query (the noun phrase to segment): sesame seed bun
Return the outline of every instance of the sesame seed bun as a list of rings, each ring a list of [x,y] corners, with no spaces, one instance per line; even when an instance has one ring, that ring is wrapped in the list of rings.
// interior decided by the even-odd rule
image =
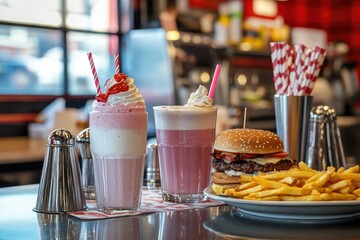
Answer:
[[[226,130],[220,133],[216,138],[214,144],[214,149],[221,151],[236,153],[257,154],[269,154],[284,151],[284,145],[282,141],[279,136],[272,132],[263,130],[255,129],[240,128],[238,129],[232,129]]]

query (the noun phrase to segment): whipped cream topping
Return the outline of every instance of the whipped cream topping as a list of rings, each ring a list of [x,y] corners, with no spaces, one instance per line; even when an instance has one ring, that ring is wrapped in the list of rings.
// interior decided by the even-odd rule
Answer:
[[[120,92],[112,94],[109,95],[107,102],[109,105],[126,104],[140,102],[144,102],[144,100],[138,89],[134,83],[134,79],[127,77],[127,83],[129,87],[129,90],[125,92]],[[109,88],[118,83],[113,78],[109,80],[105,86],[105,90],[108,91]]]
[[[138,89],[134,83],[134,79],[128,77],[124,74],[121,75],[125,78],[121,81],[116,81],[115,76],[105,82],[104,89],[105,98],[103,101],[99,101],[99,99],[97,99],[96,103],[103,105],[104,104],[112,106],[121,104],[121,105],[125,104],[140,103],[145,103],[145,102],[142,95],[140,94]],[[114,88],[119,88],[115,91]],[[115,86],[118,85],[120,86]]]
[[[208,97],[208,89],[202,85],[200,85],[196,91],[190,94],[187,104],[185,104],[185,106],[189,106],[204,107],[212,107],[212,99]]]

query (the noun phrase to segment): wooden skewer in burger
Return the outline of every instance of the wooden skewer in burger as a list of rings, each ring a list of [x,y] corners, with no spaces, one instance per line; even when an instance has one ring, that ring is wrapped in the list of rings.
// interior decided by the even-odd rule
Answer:
[[[297,165],[297,162],[287,157],[288,153],[284,151],[284,145],[279,136],[272,132],[263,130],[255,129],[239,128],[237,129],[231,129],[221,132],[216,138],[214,144],[214,148],[212,164],[212,188],[215,193],[220,194],[225,189],[233,188],[240,184],[240,176],[245,175],[255,175],[261,172],[265,173],[275,171],[288,170]]]

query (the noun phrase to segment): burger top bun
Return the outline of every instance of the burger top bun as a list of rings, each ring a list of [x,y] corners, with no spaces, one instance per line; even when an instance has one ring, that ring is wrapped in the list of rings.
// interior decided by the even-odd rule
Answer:
[[[240,128],[238,129],[232,129],[226,130],[220,133],[216,138],[214,144],[214,149],[216,150],[229,152],[236,153],[259,154],[269,154],[284,151],[284,145],[282,141],[279,136],[272,132],[263,130],[255,129]]]

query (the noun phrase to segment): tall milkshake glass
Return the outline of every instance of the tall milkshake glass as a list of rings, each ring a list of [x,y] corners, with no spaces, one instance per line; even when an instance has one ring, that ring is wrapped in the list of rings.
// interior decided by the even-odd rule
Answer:
[[[217,109],[208,104],[204,106],[199,105],[195,106],[190,104],[186,106],[158,106],[154,107],[154,111],[156,131],[156,136],[158,145],[160,169],[162,194],[164,200],[174,202],[199,202],[207,199],[203,196],[203,190],[210,185],[211,165],[211,155],[215,134],[215,130]],[[198,95],[207,96],[207,89],[206,94],[202,94],[197,90]]]
[[[94,163],[94,169],[97,206],[99,210],[110,213],[115,210],[135,210],[140,206],[141,200],[141,193],[145,160],[147,133],[147,115],[144,100],[133,83],[133,79],[121,76],[126,79],[122,81],[123,86],[127,85],[129,87],[116,87],[121,81],[115,76],[105,84],[106,96],[98,96],[94,102],[90,116],[90,132],[91,136],[90,145]]]

